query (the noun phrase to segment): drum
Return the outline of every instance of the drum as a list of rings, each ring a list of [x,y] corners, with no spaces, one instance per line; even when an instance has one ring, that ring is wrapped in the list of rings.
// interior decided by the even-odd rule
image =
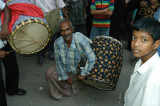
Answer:
[[[45,47],[48,43],[50,39],[51,33],[51,31],[45,19],[39,17],[35,17],[23,15],[20,15],[18,19],[14,24],[12,28],[12,30],[10,38],[8,40],[9,43],[14,50],[15,51],[21,54],[32,54],[36,53],[45,48]],[[12,0],[8,1],[8,6],[17,3],[27,3],[31,4],[33,3],[27,0],[16,0],[10,1]]]
[[[62,11],[59,9],[56,9],[52,10],[52,11],[45,14],[45,18],[48,24],[51,29],[51,36],[54,37],[54,35],[58,32],[58,28],[59,22],[63,20]]]
[[[92,43],[91,46],[96,56],[96,61],[93,67],[90,72],[90,74],[82,81],[86,84],[92,87],[93,87],[104,90],[113,90],[117,87],[116,86],[119,79],[120,74],[122,66],[122,63],[123,51],[121,42],[111,37],[105,36],[96,36],[98,37],[94,38]]]

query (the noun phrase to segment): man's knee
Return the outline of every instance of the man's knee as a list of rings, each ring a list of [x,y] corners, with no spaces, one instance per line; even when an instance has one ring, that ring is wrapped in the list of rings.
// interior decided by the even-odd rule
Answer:
[[[57,72],[56,66],[52,66],[52,67],[48,69],[45,73],[46,79],[48,79],[56,70]]]

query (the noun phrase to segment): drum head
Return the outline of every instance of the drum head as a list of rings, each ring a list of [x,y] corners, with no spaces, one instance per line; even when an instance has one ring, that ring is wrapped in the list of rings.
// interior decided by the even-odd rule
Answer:
[[[49,32],[47,28],[47,26],[46,28],[43,24],[37,23],[30,23],[32,24],[28,24],[21,26],[17,31],[17,28],[14,35],[13,33],[9,41],[10,44],[15,51],[20,53],[23,54],[32,54],[38,52],[44,48],[47,44],[49,40]]]

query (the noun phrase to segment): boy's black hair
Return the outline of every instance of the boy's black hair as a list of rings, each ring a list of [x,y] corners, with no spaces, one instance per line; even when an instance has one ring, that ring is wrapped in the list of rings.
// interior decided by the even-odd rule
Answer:
[[[137,21],[136,22],[133,26],[133,30],[142,31],[149,33],[152,37],[154,42],[158,40],[160,40],[160,22],[159,22],[153,18],[142,18]]]

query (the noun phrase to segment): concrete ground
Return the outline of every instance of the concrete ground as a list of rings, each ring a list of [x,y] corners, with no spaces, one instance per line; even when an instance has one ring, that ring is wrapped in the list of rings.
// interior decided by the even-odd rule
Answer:
[[[118,83],[116,89],[112,91],[106,91],[100,90],[86,86],[85,90],[84,90],[77,95],[77,97],[78,101],[76,101],[75,95],[72,94],[70,97],[64,97],[64,99],[61,103],[53,99],[49,96],[47,82],[45,79],[45,70],[47,70],[53,64],[55,64],[55,62],[50,60],[46,58],[46,59],[44,63],[40,68],[36,63],[36,59],[37,61],[36,55],[30,56],[25,56],[17,55],[18,65],[19,63],[20,74],[20,78],[19,87],[24,89],[27,90],[27,94],[24,96],[8,96],[7,94],[7,100],[8,106],[123,106],[123,102],[124,94],[128,86],[131,73],[132,73],[134,67],[131,65],[131,61],[133,58],[132,53],[126,49],[124,49],[123,54],[124,55],[123,60],[123,65]],[[3,73],[4,75],[4,70]]]

